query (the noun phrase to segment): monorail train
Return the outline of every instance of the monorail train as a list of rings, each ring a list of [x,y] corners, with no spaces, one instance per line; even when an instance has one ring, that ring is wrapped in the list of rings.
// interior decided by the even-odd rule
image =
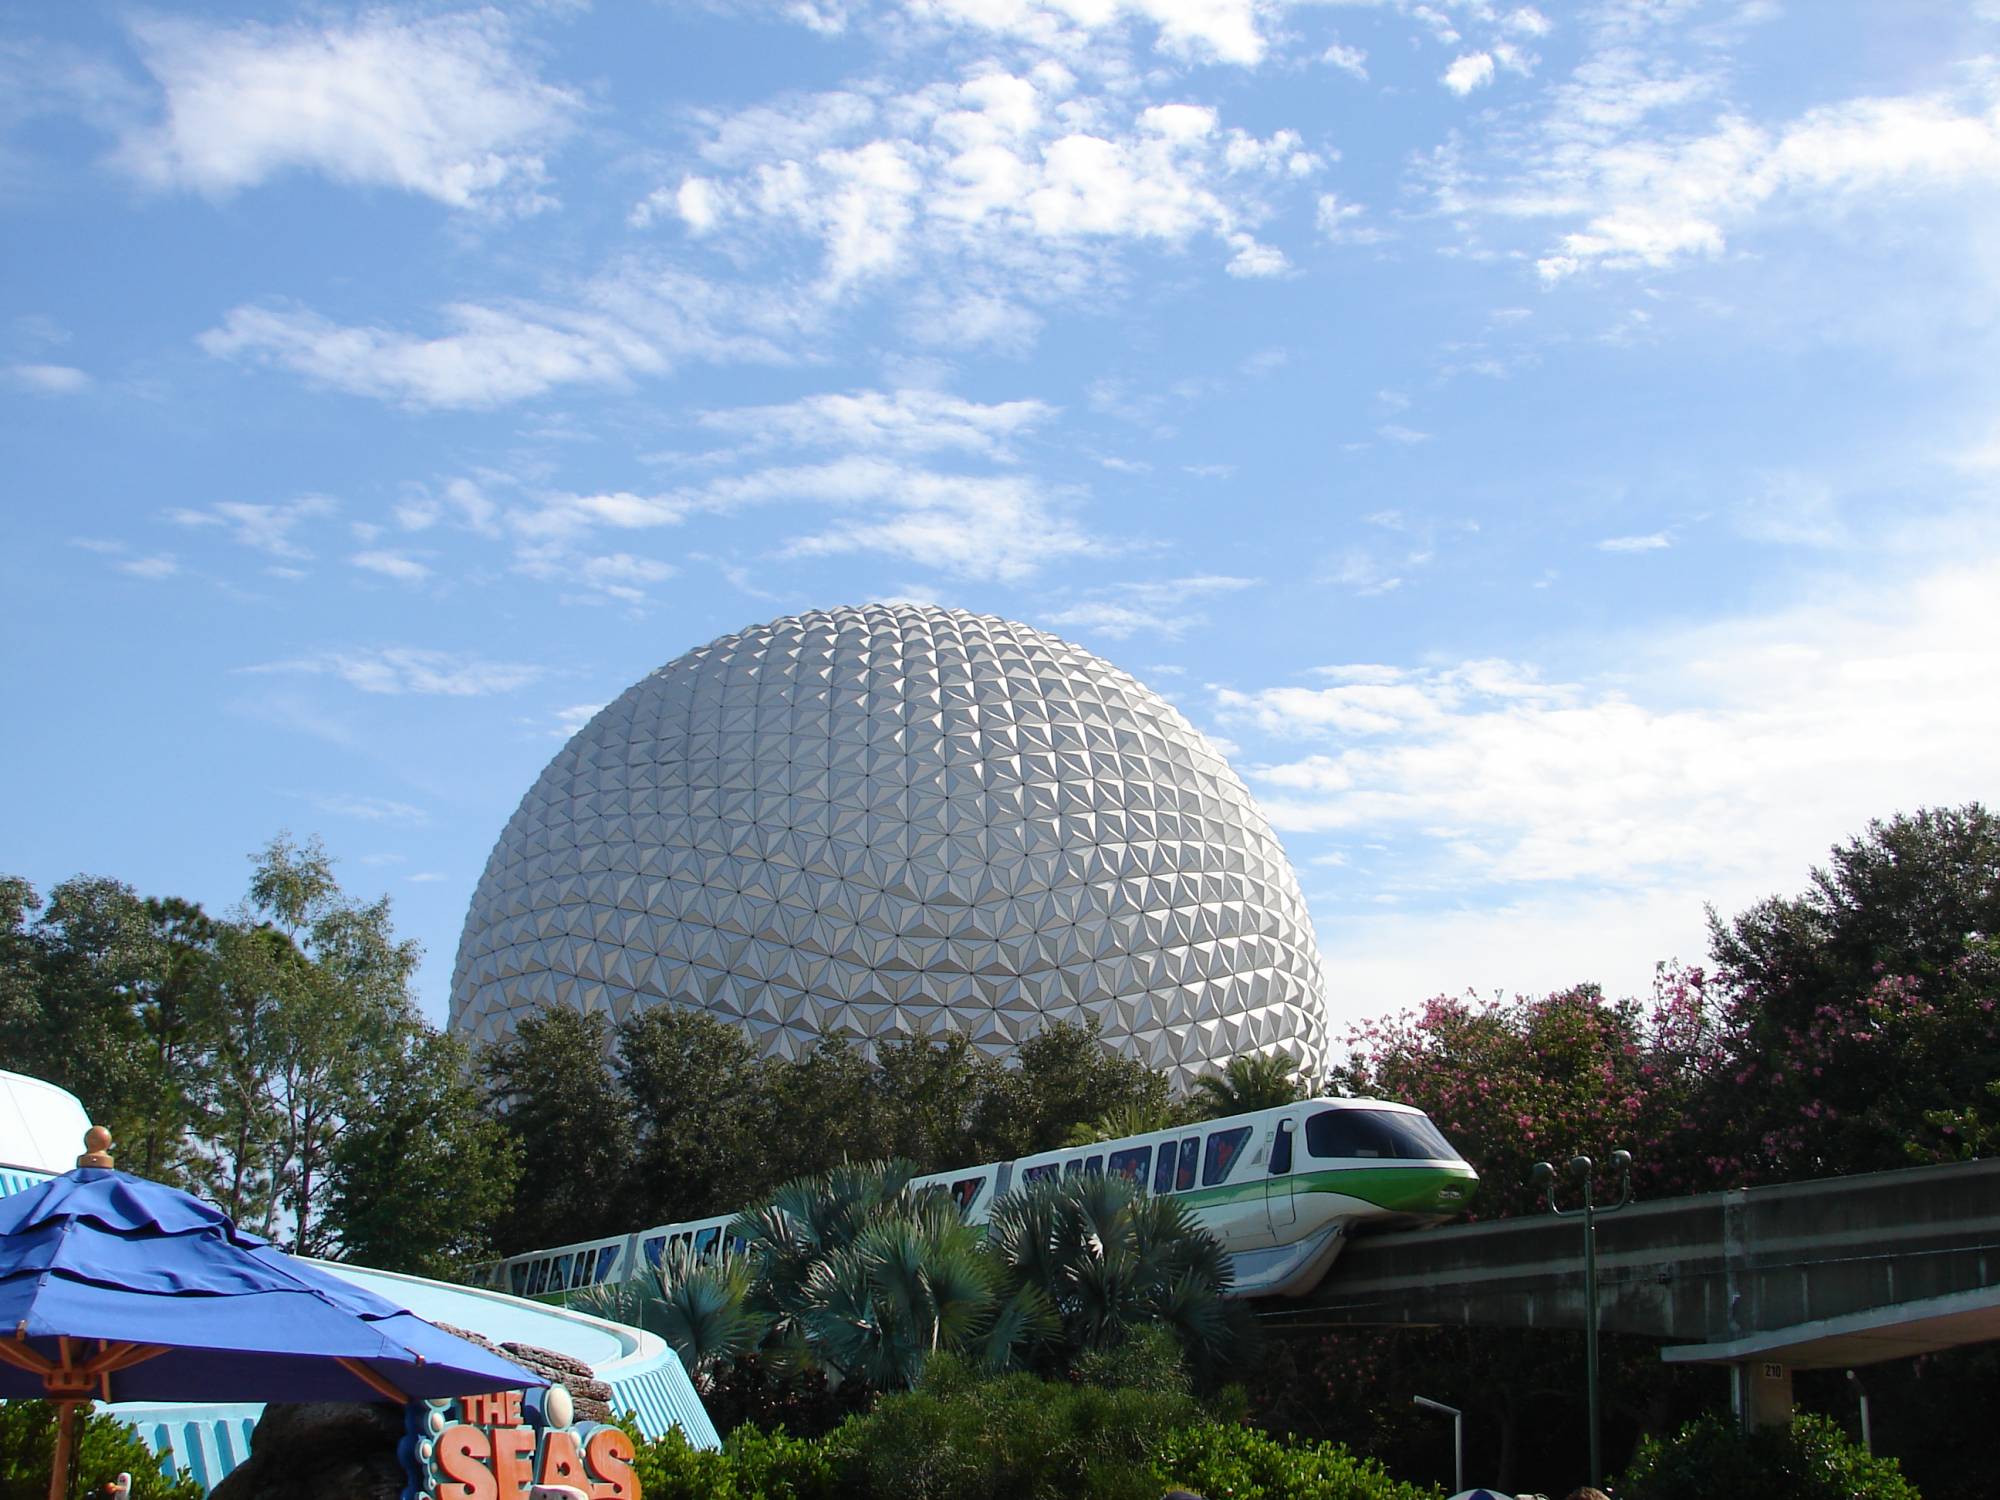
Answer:
[[[1127,1177],[1149,1193],[1177,1196],[1232,1255],[1238,1297],[1301,1295],[1320,1281],[1349,1234],[1358,1229],[1403,1228],[1443,1223],[1468,1205],[1479,1177],[1419,1109],[1371,1099],[1317,1098],[1278,1108],[919,1177],[912,1185],[948,1188],[969,1222],[986,1223],[993,1202],[1015,1188],[1055,1176],[1108,1172]],[[659,1267],[669,1245],[679,1242],[698,1258],[715,1253],[736,1217],[734,1213],[524,1254],[482,1267],[478,1278],[497,1289],[535,1298],[645,1274]]]

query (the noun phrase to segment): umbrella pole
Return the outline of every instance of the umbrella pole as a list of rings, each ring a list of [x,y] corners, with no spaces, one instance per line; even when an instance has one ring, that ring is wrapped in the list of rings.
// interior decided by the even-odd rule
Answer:
[[[66,1500],[69,1484],[69,1471],[72,1455],[74,1422],[77,1403],[73,1401],[57,1401],[58,1417],[55,1450],[49,1492],[49,1500]]]

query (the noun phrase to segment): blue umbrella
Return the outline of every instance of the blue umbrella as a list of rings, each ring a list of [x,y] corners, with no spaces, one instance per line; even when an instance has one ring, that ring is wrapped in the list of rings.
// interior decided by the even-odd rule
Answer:
[[[60,1500],[76,1403],[85,1400],[248,1401],[406,1401],[543,1386],[542,1377],[429,1324],[404,1308],[287,1255],[235,1226],[227,1216],[187,1194],[110,1169],[107,1134],[93,1129],[77,1169],[0,1202],[0,1397],[43,1397],[61,1403],[51,1500]]]

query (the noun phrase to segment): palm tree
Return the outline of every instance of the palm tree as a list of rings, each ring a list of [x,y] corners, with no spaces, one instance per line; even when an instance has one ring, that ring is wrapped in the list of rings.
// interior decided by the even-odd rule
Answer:
[[[601,1317],[647,1329],[661,1336],[676,1352],[698,1389],[705,1394],[712,1391],[717,1370],[757,1348],[770,1328],[771,1317],[748,1303],[754,1269],[746,1255],[726,1250],[711,1259],[696,1256],[685,1241],[669,1244],[655,1278],[587,1287],[570,1299],[573,1305]]]
[[[1120,1176],[1085,1174],[1035,1184],[995,1204],[988,1249],[1000,1264],[1004,1295],[1040,1292],[1054,1313],[1060,1333],[1028,1351],[1032,1362],[1068,1369],[1081,1354],[1116,1347],[1138,1327],[1158,1323],[1175,1334],[1191,1372],[1204,1383],[1238,1360],[1248,1332],[1247,1316],[1226,1296],[1234,1278],[1228,1256],[1176,1198],[1154,1198]]]
[[[1205,1075],[1195,1080],[1191,1097],[1205,1119],[1212,1119],[1284,1106],[1306,1097],[1308,1087],[1295,1060],[1280,1051],[1231,1059],[1220,1074]]]
[[[1086,1146],[1103,1141],[1168,1129],[1182,1123],[1173,1107],[1165,1103],[1127,1102],[1090,1121],[1073,1125],[1062,1143],[1066,1146]]]
[[[767,1318],[777,1352],[823,1367],[838,1380],[858,1380],[879,1389],[907,1388],[932,1353],[946,1349],[967,1354],[983,1364],[997,1364],[1014,1341],[1043,1335],[1048,1325],[1032,1297],[997,1305],[998,1269],[985,1253],[983,1230],[966,1224],[950,1194],[940,1187],[910,1188],[914,1168],[906,1160],[843,1166],[784,1184],[770,1202],[741,1216],[730,1230],[743,1239],[755,1270],[748,1303]]]

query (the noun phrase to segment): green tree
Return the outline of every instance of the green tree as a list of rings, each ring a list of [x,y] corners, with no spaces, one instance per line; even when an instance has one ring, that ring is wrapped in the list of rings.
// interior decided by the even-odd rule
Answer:
[[[885,1148],[898,1158],[914,1162],[920,1172],[932,1172],[981,1160],[972,1123],[977,1102],[990,1088],[1000,1066],[977,1049],[959,1032],[934,1037],[921,1032],[911,1037],[879,1047],[873,1072]]]
[[[616,1075],[631,1105],[635,1128],[628,1211],[635,1224],[675,1222],[729,1211],[741,1205],[746,1187],[762,1186],[767,1145],[756,1082],[759,1071],[755,1050],[738,1029],[703,1012],[662,1004],[640,1012],[615,1028]]]
[[[1193,1082],[1193,1100],[1202,1118],[1213,1119],[1285,1106],[1307,1096],[1310,1089],[1293,1057],[1277,1052],[1232,1058],[1219,1073],[1200,1076]]]
[[[393,934],[388,900],[359,903],[341,891],[324,848],[315,840],[300,844],[282,833],[255,857],[244,918],[223,946],[224,1069],[233,1095],[223,1114],[230,1193],[239,1199],[252,1183],[261,1190],[266,1235],[288,1226],[294,1253],[321,1254],[333,1248],[331,1230],[319,1220],[332,1153],[351,1114],[364,1107],[376,1080],[390,1068],[414,1015],[407,990],[421,951]]]
[[[151,985],[138,997],[137,1012],[143,1065],[125,1102],[123,1128],[114,1127],[122,1167],[139,1175],[185,1188],[198,1187],[204,1176],[203,1140],[214,1106],[215,1062],[220,1015],[220,944],[225,925],[210,917],[199,905],[177,898],[149,898],[145,904],[159,950]]]
[[[1078,1126],[1123,1113],[1152,1118],[1167,1110],[1169,1090],[1165,1076],[1113,1051],[1103,1040],[1100,1023],[1093,1018],[1086,1023],[1052,1022],[1019,1046],[1011,1066],[994,1068],[984,1077],[985,1091],[972,1110],[973,1151],[961,1161],[1008,1159],[1065,1145]]]
[[[200,1500],[204,1490],[192,1477],[171,1478],[127,1423],[86,1403],[78,1411],[74,1432],[74,1470],[81,1489],[88,1494],[128,1472],[133,1478],[127,1500]],[[0,1500],[46,1500],[56,1439],[56,1406],[36,1399],[0,1401]]]
[[[125,1103],[144,1090],[144,1045],[137,1011],[159,976],[163,954],[144,902],[130,886],[112,879],[79,876],[55,886],[35,929],[35,1002],[17,1067],[76,1093],[95,1120],[113,1128],[115,1136],[129,1133],[132,1120]]]
[[[1951,1117],[1980,1108],[1986,1083],[2000,1070],[2000,819],[1976,803],[1871,822],[1866,833],[1836,847],[1799,897],[1773,897],[1726,922],[1710,911],[1711,942],[1719,973],[1730,1066],[1710,1103],[1732,1127],[1731,1151],[1745,1180],[1759,1181],[1887,1168],[1908,1163],[1912,1142],[1924,1159],[1945,1160],[1961,1154]]]
[[[480,1053],[478,1062],[491,1112],[515,1142],[523,1170],[513,1202],[495,1230],[496,1247],[503,1256],[631,1231],[636,1227],[626,1199],[631,1163],[631,1103],[614,1076],[608,1059],[609,1027],[605,1017],[551,1005],[520,1019],[511,1038]]]
[[[410,1027],[377,1083],[373,1105],[350,1120],[332,1152],[325,1223],[345,1259],[379,1269],[449,1279],[493,1254],[493,1227],[511,1204],[520,1172],[516,1141],[484,1111],[481,1093],[468,1080],[468,1057],[462,1041],[418,1023]]]
[[[40,992],[41,944],[31,920],[42,907],[41,896],[27,880],[0,874],[0,1055],[9,1059],[10,1070],[32,1070],[40,1061],[40,1031],[43,1019]]]
[[[729,1208],[769,1192],[782,1178],[826,1171],[845,1160],[871,1160],[888,1154],[883,1121],[884,1104],[870,1065],[845,1036],[824,1035],[813,1048],[795,1059],[766,1059],[759,1070],[759,1093],[763,1118],[759,1126],[767,1143],[781,1143],[786,1154],[780,1159],[770,1150],[763,1154],[767,1177]]]

